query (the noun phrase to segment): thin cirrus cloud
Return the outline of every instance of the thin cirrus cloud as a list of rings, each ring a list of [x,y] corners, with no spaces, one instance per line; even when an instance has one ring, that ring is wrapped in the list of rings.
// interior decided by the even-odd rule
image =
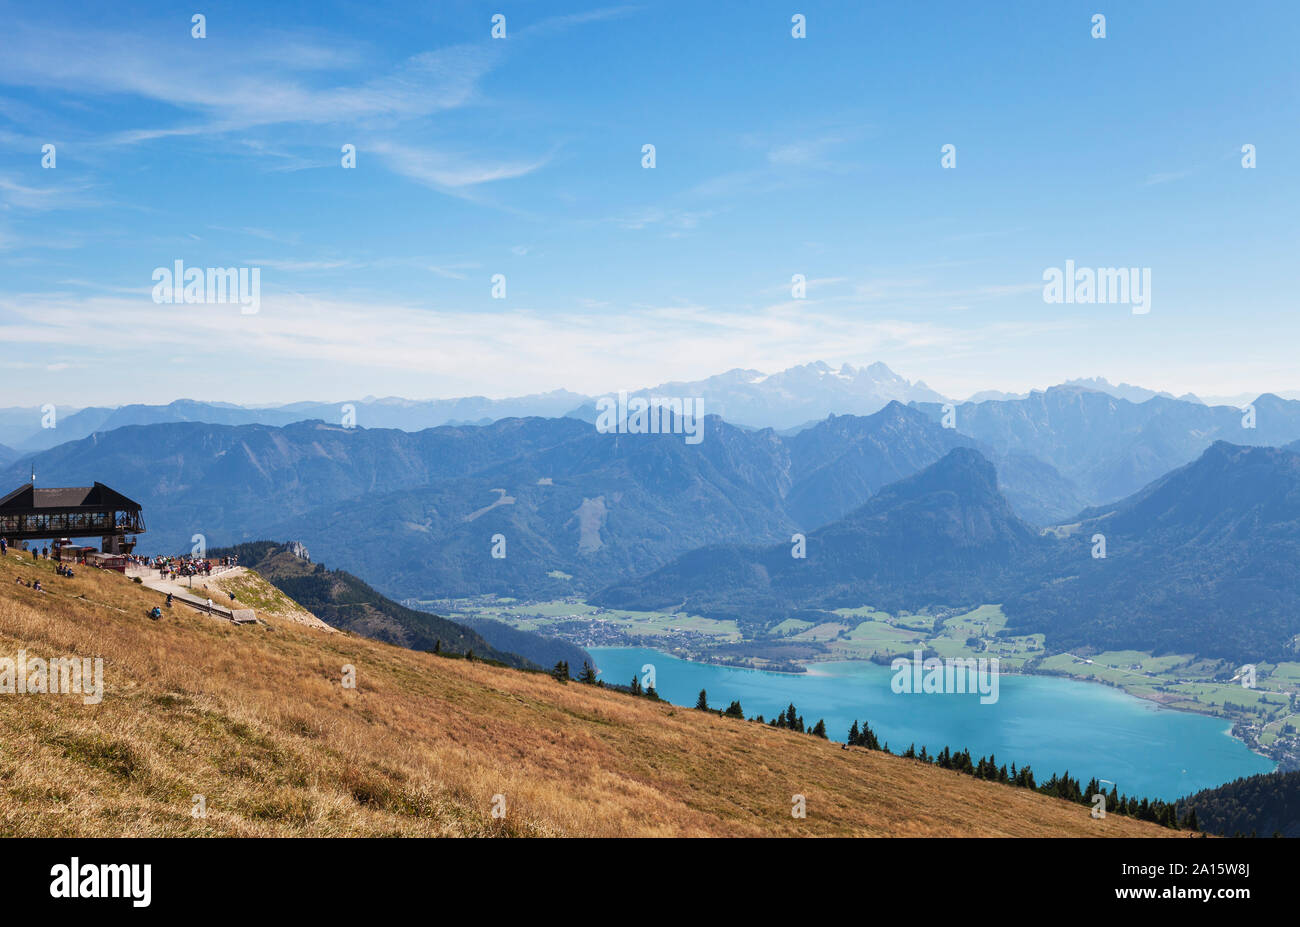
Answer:
[[[547,163],[549,156],[526,161],[477,161],[444,152],[410,147],[390,142],[378,141],[366,145],[366,151],[379,155],[390,170],[424,185],[439,190],[452,191],[489,182],[522,177],[539,169]]]
[[[466,104],[475,94],[478,81],[500,61],[501,52],[491,46],[463,45],[428,51],[409,57],[386,75],[349,85],[315,86],[307,80],[304,61],[311,64],[310,74],[319,80],[320,71],[343,63],[326,48],[311,48],[304,43],[288,46],[297,52],[266,45],[198,46],[192,54],[177,54],[177,38],[153,34],[60,30],[56,31],[16,23],[0,61],[0,83],[56,89],[81,97],[124,95],[143,98],[209,116],[207,124],[178,127],[145,127],[118,135],[121,140],[140,140],[167,134],[187,134],[279,123],[337,122],[374,117],[419,117]]]
[[[381,77],[322,86],[334,69],[355,66],[355,56],[302,42],[276,46],[258,45],[177,55],[175,37],[93,31],[55,32],[18,24],[5,55],[0,57],[0,84],[52,88],[80,98],[119,95],[165,104],[183,114],[177,124],[116,130],[88,143],[97,146],[121,146],[293,124],[353,124],[375,135],[373,126],[385,124],[392,139],[371,140],[365,147],[395,173],[427,187],[448,192],[527,175],[547,164],[550,154],[524,159],[490,159],[398,141],[405,123],[476,102],[481,79],[501,63],[504,53],[499,43],[463,44],[413,54]],[[299,169],[320,163],[295,154],[289,147],[254,139],[244,141],[253,156],[274,156],[277,169]],[[35,207],[40,191],[9,190]]]
[[[304,273],[328,271],[350,268],[357,266],[355,262],[348,260],[310,261],[299,261],[279,259],[254,259],[244,262],[247,266],[265,268],[294,273]]]
[[[97,204],[87,193],[90,188],[90,184],[77,184],[61,186],[35,187],[16,182],[4,176],[0,176],[0,204],[31,212],[40,212],[61,209],[86,208]]]

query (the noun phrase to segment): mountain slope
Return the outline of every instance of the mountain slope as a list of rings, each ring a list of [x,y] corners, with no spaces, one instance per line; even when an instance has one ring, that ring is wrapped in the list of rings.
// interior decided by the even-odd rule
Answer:
[[[1185,652],[1246,662],[1296,657],[1295,635],[1300,634],[1300,591],[1295,564],[1300,561],[1300,455],[1278,448],[1244,447],[1218,441],[1197,459],[1114,505],[1088,510],[1062,534],[1068,539],[1065,556],[1043,563],[1033,574],[1034,586],[1005,600],[1010,623],[1022,630],[1044,631],[1055,646]],[[1099,534],[1105,537],[1106,558],[1092,557],[1093,537]]]
[[[942,427],[914,408],[892,401],[878,412],[868,416],[834,416],[784,439],[790,450],[793,484],[786,497],[786,507],[794,520],[807,529],[823,526],[855,509],[883,486],[922,470],[956,447],[976,448],[995,464],[1001,489],[1019,516],[1035,524],[1052,524],[1079,511],[1086,503],[1076,487],[1049,464],[1020,451],[999,455],[983,443],[954,429]]]
[[[780,536],[791,527],[780,506],[787,468],[784,448],[771,432],[745,432],[709,416],[702,444],[688,445],[678,436],[601,434],[577,420],[553,420],[580,431],[564,443],[489,466],[466,478],[441,480],[422,487],[359,497],[274,527],[281,536],[293,529],[314,549],[407,599],[489,594],[550,597],[599,587],[604,577],[629,575],[697,546],[725,539]]]
[[[1300,771],[1270,773],[1241,778],[1212,789],[1207,789],[1177,801],[1177,812],[1181,818],[1194,808],[1201,831],[1222,836],[1244,835],[1300,837]]]
[[[407,608],[383,596],[357,577],[342,570],[331,570],[295,555],[287,546],[263,541],[209,551],[212,557],[237,556],[241,565],[249,567],[329,625],[413,650],[432,650],[435,646],[457,654],[471,652],[476,656],[523,668],[541,668],[538,664],[517,653],[497,649],[476,632],[439,616]]]
[[[608,587],[591,600],[606,607],[649,609],[680,607],[708,616],[734,618],[750,631],[765,628],[802,609],[871,605],[887,610],[996,601],[1007,585],[1016,582],[1025,562],[1038,557],[1048,542],[1015,515],[998,491],[994,467],[976,450],[959,447],[923,471],[892,484],[848,516],[807,535],[806,557],[796,557],[791,543],[762,547],[723,546],[696,550],[639,581]]]
[[[105,667],[105,697],[94,706],[73,695],[0,698],[0,832],[18,836],[267,836],[644,835],[1173,836],[1177,833],[1114,814],[1096,821],[1076,804],[872,751],[848,750],[817,738],[519,671],[396,648],[361,638],[285,625],[239,627],[184,610],[152,622],[145,613],[159,598],[117,574],[86,570],[70,581],[54,576],[51,565],[9,556],[0,561],[0,653],[100,655]],[[45,594],[15,585],[14,578],[40,576],[48,585]],[[807,818],[791,817],[791,794],[806,795]],[[356,688],[341,686],[345,665],[356,668]],[[491,815],[497,794],[505,800],[505,818]],[[195,794],[203,796],[205,817],[192,815]]]
[[[84,485],[96,478],[141,503],[152,526],[142,540],[149,550],[171,553],[191,548],[193,533],[204,534],[210,546],[265,537],[277,522],[305,514],[316,507],[374,492],[392,491],[471,473],[497,461],[523,455],[591,429],[572,420],[513,419],[484,428],[445,427],[414,433],[393,430],[350,428],[316,422],[297,423],[281,428],[259,425],[233,426],[179,423],[124,427],[63,444],[33,458],[43,485]],[[2,470],[5,484],[18,485],[28,479],[27,459]]]
[[[834,416],[785,440],[792,460],[792,485],[786,497],[786,508],[797,523],[807,530],[832,522],[858,506],[884,486],[927,467],[956,447],[973,445],[972,440],[951,430],[938,427],[902,404],[893,402],[871,416]]]
[[[515,628],[503,622],[487,618],[467,617],[458,617],[457,623],[475,632],[496,649],[521,655],[544,668],[550,668],[562,661],[567,663],[575,676],[585,663],[598,668],[598,661],[582,648],[572,643],[535,632]]]

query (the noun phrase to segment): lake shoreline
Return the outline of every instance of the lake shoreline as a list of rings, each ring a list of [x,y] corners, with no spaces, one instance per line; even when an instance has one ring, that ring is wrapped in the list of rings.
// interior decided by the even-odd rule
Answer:
[[[900,754],[910,741],[915,747],[968,749],[973,753],[992,753],[1047,774],[1076,769],[1121,783],[1122,791],[1170,800],[1243,777],[1278,769],[1278,762],[1235,735],[1225,718],[1189,710],[1159,711],[1173,707],[1113,685],[1077,685],[1098,680],[1065,674],[1003,671],[999,674],[1016,679],[1017,685],[1000,688],[1000,701],[987,706],[956,694],[926,701],[890,691],[891,666],[868,660],[846,659],[809,662],[802,673],[699,661],[653,647],[612,645],[590,649],[607,682],[640,674],[645,663],[655,664],[660,697],[682,708],[691,708],[700,689],[706,689],[713,709],[739,700],[750,718],[780,710],[792,702],[809,723],[824,719],[832,740],[843,743],[851,720],[866,718],[878,735]]]
[[[1027,672],[999,668],[999,676],[1053,678],[1097,685],[1103,688],[1115,690],[1165,709],[1228,722],[1224,733],[1233,740],[1241,744],[1252,753],[1277,765],[1276,759],[1256,748],[1233,732],[1235,724],[1225,715],[1177,704],[1157,697],[1147,692],[1136,691],[1123,685],[1112,685],[1092,676],[1083,676],[1053,671],[1039,671]],[[807,676],[833,677],[831,673],[817,673],[814,668],[819,665],[846,663],[885,666],[872,660],[850,658],[831,660],[815,660],[804,663],[804,672],[800,672],[703,661],[659,651],[673,657],[702,666],[752,670],[794,677]],[[630,647],[609,647],[601,649],[638,649]]]

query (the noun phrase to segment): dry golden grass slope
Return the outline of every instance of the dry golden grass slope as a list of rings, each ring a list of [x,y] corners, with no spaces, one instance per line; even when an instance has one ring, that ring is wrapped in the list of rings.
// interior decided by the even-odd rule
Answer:
[[[1086,808],[881,754],[842,750],[838,744],[508,669],[407,651],[345,634],[316,631],[288,621],[240,627],[181,608],[154,622],[146,613],[162,597],[118,575],[82,569],[72,581],[13,553],[0,562],[0,657],[101,656],[106,670],[103,702],[88,707],[78,695],[0,695],[0,835],[991,835],[1172,835],[1151,825],[1113,816],[1094,821]],[[806,795],[807,818],[791,817],[791,795]],[[44,594],[14,583],[37,575],[49,589]],[[356,689],[341,685],[345,663],[356,667]],[[506,816],[493,819],[493,795],[505,796]],[[195,795],[205,796],[206,818],[191,815]]]

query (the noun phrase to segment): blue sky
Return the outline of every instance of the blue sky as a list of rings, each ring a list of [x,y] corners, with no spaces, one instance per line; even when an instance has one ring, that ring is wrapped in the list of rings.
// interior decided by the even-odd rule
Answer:
[[[602,392],[750,367],[769,372],[806,361],[884,363],[953,397],[988,388],[1022,390],[1085,375],[1210,395],[1298,389],[1296,279],[1300,182],[1300,7],[1290,2],[803,3],[572,5],[537,3],[201,3],[0,5],[0,404],[162,402],[181,397],[254,403],[370,396],[514,395],[557,388]],[[1152,309],[1044,303],[1042,273],[1069,258],[1079,265],[1151,267]],[[250,316],[229,305],[155,305],[152,272],[179,259],[194,267],[261,267],[261,309]],[[191,38],[192,13],[207,15],[207,39]],[[791,14],[807,16],[807,39],[791,38]],[[807,299],[789,298],[795,273],[807,276]],[[507,38],[490,38],[492,14],[505,14]],[[1256,145],[1258,167],[1242,169],[1241,145]],[[942,145],[956,145],[957,168],[940,167]],[[356,145],[357,168],[341,168],[342,145]],[[492,275],[506,275],[506,299],[491,298]],[[1095,12],[1106,14],[1106,39],[1090,36]],[[56,145],[57,167],[41,167],[44,144]],[[645,143],[656,145],[656,168],[641,168]]]

